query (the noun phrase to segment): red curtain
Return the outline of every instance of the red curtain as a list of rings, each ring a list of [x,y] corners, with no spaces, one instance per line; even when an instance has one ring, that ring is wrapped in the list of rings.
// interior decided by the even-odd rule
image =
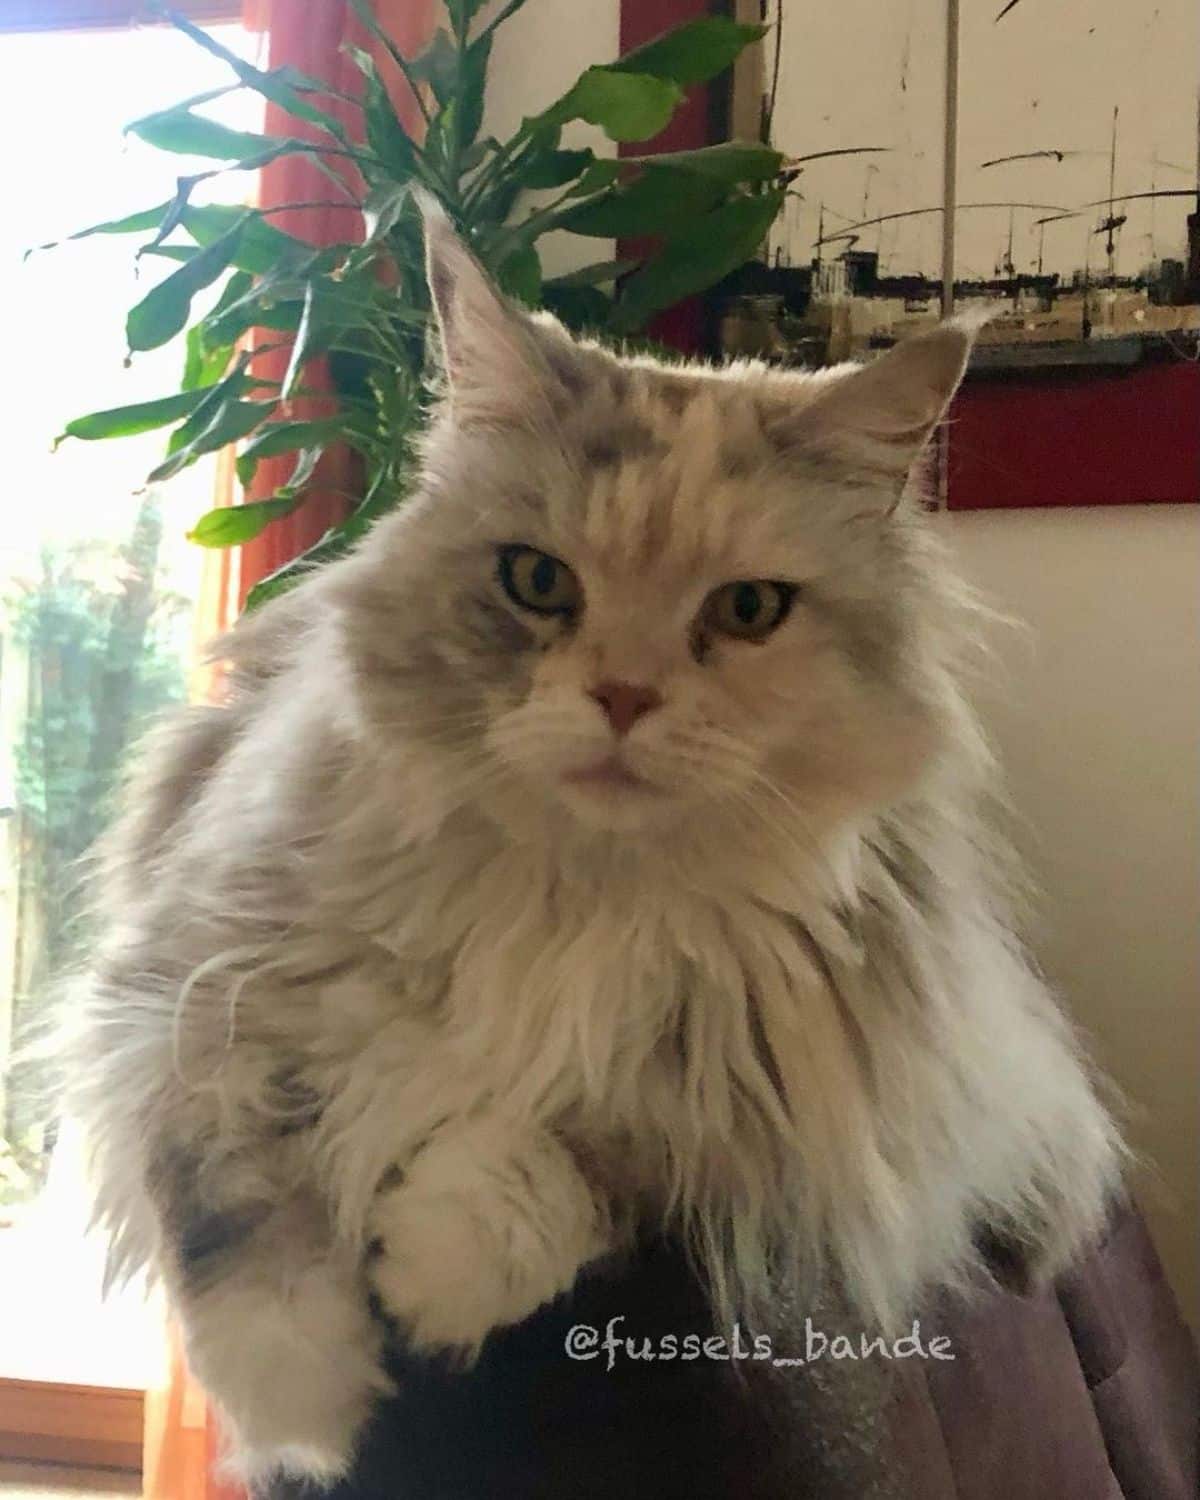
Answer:
[[[289,65],[350,95],[358,91],[362,77],[342,47],[349,42],[372,52],[405,126],[415,132],[421,116],[392,59],[371,38],[343,0],[247,0],[246,25],[267,35],[266,67]],[[241,550],[238,595],[239,608],[252,586],[319,539],[328,527],[344,517],[351,497],[358,493],[360,478],[355,456],[344,449],[327,454],[318,467],[309,499],[294,515],[277,520]],[[289,233],[316,246],[357,238],[362,218],[352,203],[337,204],[341,194],[308,156],[293,155],[280,158],[262,169],[259,205],[268,210],[291,204],[321,205],[272,213],[272,221]],[[419,52],[433,30],[434,0],[375,0],[375,16],[407,55]],[[265,498],[288,479],[295,456],[284,455],[261,463],[247,499]],[[266,132],[320,138],[316,127],[287,115],[278,105],[267,104]],[[283,347],[258,357],[254,371],[265,379],[282,380],[289,354]],[[360,126],[355,107],[332,97],[320,101],[353,132]],[[327,163],[342,172],[348,195],[359,198],[361,185],[356,172],[334,157]],[[295,403],[294,417],[318,416],[325,402],[318,396]],[[307,385],[329,389],[328,376],[317,364],[306,375]]]
[[[243,1490],[216,1476],[220,1437],[213,1414],[187,1370],[177,1339],[173,1339],[168,1371],[161,1387],[146,1393],[143,1469],[143,1500],[248,1500]],[[318,469],[314,494],[294,516],[278,520],[238,552],[227,548],[207,554],[207,572],[197,615],[197,633],[204,642],[231,623],[253,584],[311,545],[344,515],[359,481],[354,456],[345,450],[327,454]],[[265,34],[267,67],[290,65],[348,94],[355,94],[361,77],[342,49],[347,41],[371,51],[407,129],[415,131],[421,115],[394,63],[370,37],[342,0],[246,0],[244,20],[249,29]],[[345,196],[306,157],[292,156],[273,161],[261,174],[259,203],[265,210],[295,204],[316,205],[274,213],[271,220],[293,235],[317,246],[356,238],[362,222],[353,200],[360,196],[360,183],[352,170],[345,175]],[[433,32],[435,0],[374,0],[377,18],[407,55],[417,54]],[[246,499],[263,498],[287,480],[295,457],[286,455],[262,462]],[[317,138],[316,129],[269,104],[265,123],[266,132]],[[288,361],[287,347],[259,355],[253,369],[265,379],[282,380]],[[232,453],[222,454],[218,474],[218,502],[234,500]],[[355,107],[332,97],[322,101],[353,133],[360,125]],[[316,416],[329,399],[318,395],[297,403],[292,416]],[[207,697],[214,687],[210,668],[200,667],[193,685],[194,696]],[[306,383],[328,391],[328,375],[318,368],[307,373]]]

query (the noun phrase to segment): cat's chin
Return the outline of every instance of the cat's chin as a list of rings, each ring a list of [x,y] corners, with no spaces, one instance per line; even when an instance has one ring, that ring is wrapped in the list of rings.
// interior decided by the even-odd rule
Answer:
[[[561,844],[565,847],[578,847],[580,834],[608,834],[635,841],[639,837],[658,838],[686,819],[696,803],[674,789],[637,777],[579,775],[566,771],[532,773],[524,767],[520,772],[487,789],[476,804],[478,810],[518,844]]]
[[[605,768],[597,767],[594,772],[569,774],[561,778],[557,790],[562,803],[578,822],[598,830],[630,834],[658,831],[679,818],[681,811],[679,800],[663,789],[636,776],[605,772]]]

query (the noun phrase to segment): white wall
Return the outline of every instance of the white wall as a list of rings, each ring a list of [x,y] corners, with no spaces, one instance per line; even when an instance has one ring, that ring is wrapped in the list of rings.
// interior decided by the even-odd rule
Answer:
[[[497,30],[492,57],[482,134],[504,139],[518,127],[523,117],[539,113],[565,92],[589,66],[615,60],[619,51],[619,0],[534,0]],[[549,276],[612,257],[612,241],[554,233],[539,241],[544,273]],[[563,129],[562,145],[574,149],[588,146],[601,157],[615,154],[615,147],[598,128],[575,121]],[[482,13],[484,20],[501,7],[495,0]],[[549,201],[553,193],[538,195]]]
[[[497,30],[492,56],[483,132],[503,137],[511,133],[525,116],[535,114],[553,102],[590,66],[614,60],[619,52],[620,0],[533,0]],[[597,148],[605,139],[599,130],[589,130],[581,142]],[[491,0],[479,18],[485,22],[501,8],[497,0]]]
[[[1200,509],[1182,506],[969,513],[937,518],[968,574],[996,606],[1025,622],[1028,631],[993,630],[999,670],[982,706],[1006,765],[1027,858],[1043,889],[1041,930],[1032,934],[1038,955],[1095,1044],[1096,1057],[1129,1097],[1131,1142],[1147,1159],[1140,1194],[1173,1283],[1193,1323],[1200,1323],[1197,1264],[1200,1011]]]

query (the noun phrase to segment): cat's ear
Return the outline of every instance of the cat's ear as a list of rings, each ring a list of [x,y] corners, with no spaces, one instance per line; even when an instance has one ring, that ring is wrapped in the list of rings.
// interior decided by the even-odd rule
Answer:
[[[452,226],[441,206],[427,194],[417,196],[424,224],[428,284],[439,333],[442,361],[453,409],[459,418],[504,422],[527,422],[545,407],[547,368],[527,320],[508,303]]]
[[[908,474],[946,410],[964,374],[979,324],[977,318],[965,317],[948,321],[925,333],[909,337],[868,365],[830,375],[827,386],[793,416],[793,435],[800,445],[835,449],[864,467],[901,479]]]

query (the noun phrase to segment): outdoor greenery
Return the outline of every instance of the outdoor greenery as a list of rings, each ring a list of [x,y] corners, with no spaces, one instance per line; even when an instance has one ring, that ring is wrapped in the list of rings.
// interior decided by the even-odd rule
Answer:
[[[184,697],[184,665],[172,625],[189,603],[164,587],[158,563],[163,523],[158,496],[149,493],[141,500],[130,536],[118,546],[94,541],[42,552],[40,577],[17,594],[11,606],[11,633],[27,652],[32,688],[23,739],[16,746],[17,795],[26,832],[33,840],[44,927],[43,955],[48,968],[56,969],[66,954],[73,914],[73,871],[105,826],[126,750],[157,710]]]
[[[327,86],[288,68],[263,71],[241,60],[181,17],[174,24],[229,65],[235,80],[221,89],[132,123],[128,131],[163,151],[210,157],[224,165],[180,180],[173,198],[146,211],[81,231],[81,235],[147,233],[138,255],[168,257],[179,265],[132,308],[125,323],[131,356],[183,336],[182,389],[159,400],[90,414],[69,423],[63,436],[94,440],[171,426],[166,454],[149,479],[164,482],[205,454],[238,442],[237,474],[248,487],[262,458],[295,454],[289,481],[267,498],[211,511],[196,522],[190,536],[206,547],[242,543],[303,503],[317,463],[330,445],[346,444],[362,458],[363,486],[350,514],[302,558],[256,586],[252,605],[290,585],[301,570],[338,555],[405,494],[414,444],[427,408],[428,299],[421,271],[421,232],[413,187],[435,195],[505,291],[529,305],[549,307],[572,327],[617,340],[637,335],[659,310],[717,283],[759,248],[784,199],[780,154],[762,143],[727,143],[699,150],[617,160],[561,145],[563,126],[583,119],[620,144],[650,140],[670,121],[689,88],[719,76],[763,29],[716,16],[693,21],[612,63],[588,68],[565,94],[502,141],[480,135],[489,61],[496,32],[527,0],[512,0],[484,25],[478,16],[483,0],[448,0],[449,29],[439,30],[424,53],[408,61],[374,20],[368,0],[351,0],[354,10],[414,89],[424,124],[420,143],[405,132],[371,55],[350,49],[362,79],[361,100],[337,98],[361,115],[361,129],[344,127]],[[246,170],[298,151],[309,155],[328,180],[333,198],[362,206],[364,227],[360,240],[315,250],[274,223],[271,211],[191,203],[196,185],[222,172]],[[196,111],[221,93],[250,88],[286,111],[299,134],[280,137],[231,130]],[[545,234],[556,231],[651,246],[621,259],[602,258],[569,275],[545,277],[538,247]],[[334,415],[308,416],[309,373],[316,359],[325,359],[338,398]],[[276,384],[258,378],[251,358],[256,348],[294,339],[286,375]],[[216,304],[195,317],[192,299],[215,286]]]
[[[36,962],[17,998],[15,1020],[19,1036],[36,1031],[51,981],[69,963],[83,937],[80,894],[83,857],[106,826],[127,752],[158,710],[184,697],[185,674],[176,625],[189,603],[165,587],[159,560],[163,524],[157,495],[148,492],[142,499],[129,537],[119,545],[94,540],[43,552],[39,574],[16,589],[8,608],[12,641],[22,648],[30,678],[29,708],[16,750],[17,801],[20,812],[22,903],[28,902],[27,932],[38,936]],[[7,1120],[0,1119],[0,1203],[29,1191],[45,1164],[42,1138],[47,1108],[37,1064],[31,1057],[10,1069]]]

